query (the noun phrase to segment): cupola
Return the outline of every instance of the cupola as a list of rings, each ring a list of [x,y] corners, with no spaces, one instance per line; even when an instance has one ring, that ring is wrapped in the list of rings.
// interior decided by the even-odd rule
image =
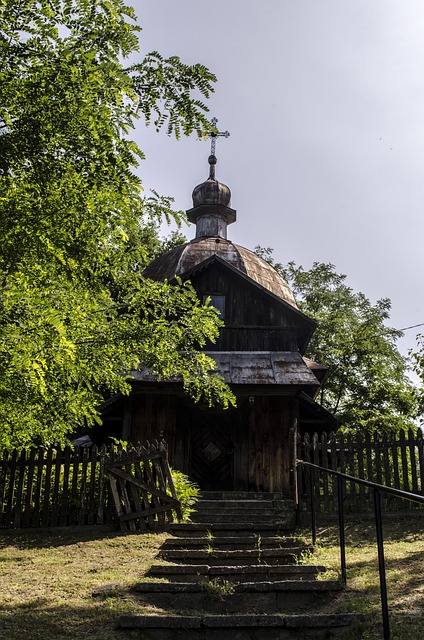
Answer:
[[[227,239],[227,225],[236,221],[236,211],[230,208],[231,194],[229,187],[215,179],[215,168],[217,161],[216,155],[212,154],[208,160],[210,166],[210,170],[208,179],[194,188],[192,196],[193,200],[193,208],[186,212],[189,221],[196,224],[196,238],[209,237],[216,237]]]

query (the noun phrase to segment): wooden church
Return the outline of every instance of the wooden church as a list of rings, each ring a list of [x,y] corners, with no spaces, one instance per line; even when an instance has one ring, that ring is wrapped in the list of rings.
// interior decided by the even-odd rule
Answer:
[[[196,235],[193,240],[166,253],[151,263],[143,275],[151,279],[172,281],[175,276],[190,280],[200,299],[210,297],[213,305],[218,309],[225,324],[217,341],[208,352],[216,362],[218,371],[234,391],[238,407],[226,410],[210,408],[194,402],[184,394],[181,383],[177,381],[159,381],[144,368],[133,372],[131,395],[107,402],[104,413],[105,429],[118,434],[117,423],[122,423],[122,439],[133,442],[164,438],[168,445],[170,465],[186,473],[205,490],[280,491],[289,496],[292,483],[293,449],[289,431],[294,427],[314,431],[328,427],[332,416],[313,401],[327,370],[302,356],[316,327],[315,322],[299,310],[288,284],[270,265],[259,256],[227,239],[227,226],[236,221],[236,211],[230,207],[231,190],[215,178],[216,156],[210,155],[210,177],[193,190],[193,208],[187,212],[189,221],[196,225]]]

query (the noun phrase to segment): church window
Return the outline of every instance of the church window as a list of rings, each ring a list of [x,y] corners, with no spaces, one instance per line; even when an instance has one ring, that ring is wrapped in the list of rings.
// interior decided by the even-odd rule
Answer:
[[[219,311],[221,320],[225,318],[225,295],[205,294],[203,297],[203,303],[209,298],[210,300],[210,304],[216,308]]]

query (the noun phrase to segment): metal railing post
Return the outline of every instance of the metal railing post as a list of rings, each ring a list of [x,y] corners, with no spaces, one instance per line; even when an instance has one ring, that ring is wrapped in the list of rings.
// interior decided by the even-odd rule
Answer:
[[[343,480],[339,475],[337,478],[338,510],[339,520],[339,533],[340,549],[341,571],[342,580],[345,585],[347,581],[346,560],[345,537],[344,512]]]
[[[291,432],[293,435],[293,447],[292,451],[293,457],[293,496],[295,504],[295,524],[296,528],[299,524],[300,514],[299,482],[298,475],[299,471],[297,457],[298,459],[298,453],[297,449],[298,443],[298,431],[297,429],[298,421],[296,417],[293,424],[293,428]]]
[[[314,543],[316,539],[315,506],[315,485],[313,469],[337,477],[337,484],[340,538],[342,580],[346,583],[346,567],[345,548],[343,480],[353,482],[373,489],[378,552],[380,583],[381,603],[383,622],[383,640],[390,640],[389,614],[388,609],[384,553],[381,508],[381,493],[383,493],[424,505],[424,496],[407,491],[397,489],[343,473],[333,469],[325,468],[307,461],[297,459],[296,464],[309,467],[310,473],[310,482],[311,504],[312,524]]]
[[[310,485],[311,507],[311,518],[312,540],[312,545],[315,546],[316,542],[316,524],[315,501],[315,484],[314,471],[310,466]]]
[[[375,521],[376,527],[378,555],[381,602],[383,625],[383,633],[384,640],[390,640],[390,633],[389,618],[387,594],[384,552],[381,509],[381,496],[380,491],[374,488],[373,490],[374,498]]]

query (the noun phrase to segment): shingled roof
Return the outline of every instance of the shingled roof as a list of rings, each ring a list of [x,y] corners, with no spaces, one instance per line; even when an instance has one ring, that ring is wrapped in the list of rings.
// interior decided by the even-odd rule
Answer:
[[[205,352],[216,362],[216,369],[223,378],[226,383],[233,385],[261,385],[272,386],[301,385],[309,387],[312,396],[319,388],[319,382],[316,377],[300,354],[295,352],[217,352]],[[159,378],[145,367],[130,372],[135,381],[156,382]],[[172,381],[177,382],[180,378],[176,377]]]
[[[144,276],[156,280],[171,280],[176,276],[183,276],[194,268],[215,255],[219,257],[246,275],[254,281],[296,309],[297,307],[293,294],[286,281],[263,259],[253,252],[241,246],[219,237],[204,237],[197,238],[186,244],[176,248],[158,258],[150,264],[144,272]]]

